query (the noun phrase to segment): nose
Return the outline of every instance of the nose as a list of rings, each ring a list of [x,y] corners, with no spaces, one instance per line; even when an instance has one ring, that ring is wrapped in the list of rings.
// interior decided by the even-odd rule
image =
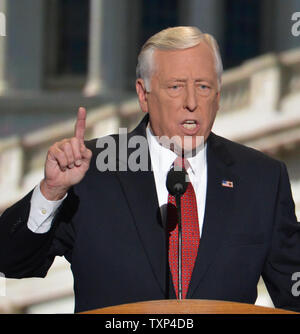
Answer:
[[[185,103],[184,108],[191,112],[195,111],[198,105],[196,94],[195,87],[191,86],[187,86],[189,87],[186,87],[186,92]]]

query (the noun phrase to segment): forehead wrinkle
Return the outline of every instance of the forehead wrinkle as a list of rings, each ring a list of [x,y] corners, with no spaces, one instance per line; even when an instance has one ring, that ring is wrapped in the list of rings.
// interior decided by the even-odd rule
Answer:
[[[208,70],[207,66],[201,66],[200,70],[205,73],[198,73],[194,79],[193,76],[193,72],[197,69],[192,69],[191,73],[187,75],[186,73],[180,73],[181,69],[177,75],[174,71],[175,69],[176,73],[178,69],[170,68],[170,64],[166,58],[167,55],[179,53],[184,53],[193,47],[188,49],[170,50],[164,50],[156,49],[153,53],[153,66],[155,63],[155,67],[152,70],[152,80],[155,76],[161,83],[165,82],[165,83],[173,81],[186,83],[191,80],[194,82],[198,82],[205,81],[211,84],[213,84],[215,80],[212,78],[207,77],[206,73]],[[209,57],[201,57],[208,61],[208,68],[212,67],[212,71],[216,74],[216,80],[218,80],[218,76],[216,71],[214,55],[211,49],[207,43],[203,43],[205,46],[204,52]],[[169,69],[172,72],[174,73],[168,73]],[[173,75],[168,78],[168,74]],[[193,53],[190,57],[194,58]],[[183,63],[183,72],[185,67]],[[200,46],[200,44],[195,47],[195,48]],[[191,71],[191,69],[188,70]]]
[[[166,82],[169,83],[176,82],[185,83],[191,80],[187,79],[189,78],[180,78],[172,77],[174,78],[167,79]],[[196,82],[207,82],[211,84],[213,83],[213,80],[211,78],[207,78],[203,77],[204,78],[191,78],[193,79],[190,81]]]
[[[181,82],[185,82],[189,79],[186,78],[174,77],[171,78],[166,80],[169,81],[174,81]]]

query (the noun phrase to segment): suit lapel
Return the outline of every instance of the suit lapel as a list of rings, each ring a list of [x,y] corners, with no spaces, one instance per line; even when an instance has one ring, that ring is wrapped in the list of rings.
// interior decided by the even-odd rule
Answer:
[[[151,169],[151,164],[149,151],[147,145],[144,154],[148,156],[148,171],[131,171],[129,167],[127,171],[118,171],[117,175],[122,187],[136,227],[137,231],[154,274],[164,295],[166,294],[166,277],[167,273],[166,252],[166,239],[160,213],[155,184],[154,175]],[[148,117],[145,117],[137,128],[132,133],[128,135],[128,140],[134,136],[141,136],[145,137],[145,131],[148,121]],[[134,150],[128,148],[128,159]],[[125,164],[119,161],[119,163]]]
[[[207,179],[207,191],[205,213],[202,234],[196,261],[187,296],[187,298],[192,298],[194,293],[212,262],[214,261],[232,215],[235,191],[238,183],[237,177],[232,173],[231,168],[234,162],[222,141],[219,137],[211,133],[207,143],[207,168],[208,172]],[[155,184],[154,175],[151,169],[151,163],[148,147],[146,147],[148,158],[148,171],[143,172],[123,171],[118,171],[117,175],[124,192],[129,207],[139,236],[152,269],[154,275],[158,282],[162,292],[166,297],[169,292],[168,281],[168,263],[166,237],[160,214]],[[128,140],[133,136],[145,136],[145,131],[148,121],[147,115],[135,130],[128,136]],[[229,181],[233,182],[233,188],[222,186],[222,181]],[[129,149],[127,159],[133,151]]]
[[[215,258],[217,254],[219,247],[223,240],[225,232],[229,225],[229,221],[232,216],[233,205],[234,201],[235,190],[238,181],[235,175],[232,175],[231,166],[234,162],[217,135],[211,134],[207,142],[207,191],[205,213],[201,239],[190,285],[187,298],[191,298],[204,275]],[[233,182],[233,188],[222,186],[222,181],[228,181]]]

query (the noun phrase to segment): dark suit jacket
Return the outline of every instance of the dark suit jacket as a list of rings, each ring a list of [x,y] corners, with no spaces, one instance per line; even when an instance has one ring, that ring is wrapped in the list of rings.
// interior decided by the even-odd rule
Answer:
[[[117,304],[158,299],[175,298],[174,290],[168,269],[167,242],[165,230],[161,220],[153,175],[152,171],[99,172],[96,166],[97,156],[102,149],[96,148],[96,139],[86,143],[93,153],[90,168],[82,182],[72,188],[56,216],[53,226],[49,232],[44,234],[33,234],[27,227],[31,193],[3,213],[0,219],[0,271],[5,273],[7,277],[44,277],[56,255],[65,256],[70,263],[74,278],[75,312]],[[292,295],[292,274],[300,270],[300,226],[297,222],[288,176],[284,164],[258,152],[210,133],[207,143],[208,181],[204,225],[197,258],[188,293],[186,298],[209,299],[254,303],[257,297],[257,282],[262,275],[275,306],[300,311],[300,298]],[[144,136],[148,117],[145,117],[140,124],[127,138],[138,135]],[[222,180],[233,181],[234,188],[222,187]],[[132,153],[129,148],[128,155]]]

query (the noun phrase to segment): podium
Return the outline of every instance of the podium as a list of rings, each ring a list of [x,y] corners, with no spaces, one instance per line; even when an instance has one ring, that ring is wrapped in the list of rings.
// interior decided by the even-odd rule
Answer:
[[[243,303],[223,301],[209,300],[185,299],[183,300],[158,300],[132,303],[113,306],[83,312],[80,314],[300,314],[291,311],[275,308],[266,307]]]

